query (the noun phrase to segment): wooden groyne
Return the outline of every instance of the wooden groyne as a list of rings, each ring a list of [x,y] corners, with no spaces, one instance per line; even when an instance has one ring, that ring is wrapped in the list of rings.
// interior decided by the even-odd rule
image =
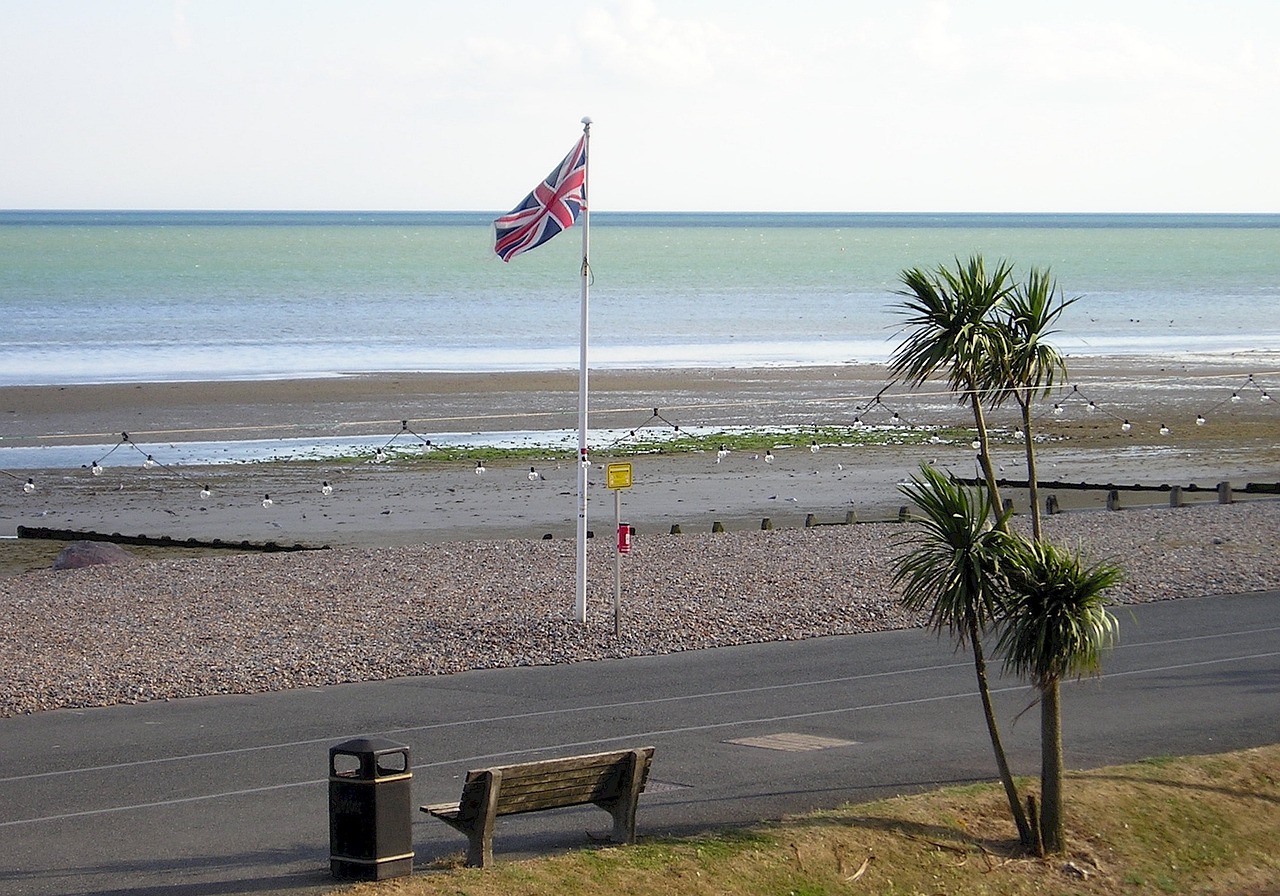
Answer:
[[[21,538],[60,541],[95,541],[126,545],[197,549],[223,549],[240,551],[275,552],[292,552],[328,549],[328,546],[310,546],[301,544],[285,545],[273,541],[261,542],[241,541],[237,542],[220,539],[205,540],[194,538],[180,539],[169,536],[127,535],[119,533],[105,533],[90,531],[39,527],[17,526],[17,537]]]

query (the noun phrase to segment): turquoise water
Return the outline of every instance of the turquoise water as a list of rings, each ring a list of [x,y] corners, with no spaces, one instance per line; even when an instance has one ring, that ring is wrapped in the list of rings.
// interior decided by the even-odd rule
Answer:
[[[0,384],[322,376],[364,371],[472,371],[576,368],[578,362],[580,230],[572,231],[506,265],[490,255],[490,213],[373,213],[0,212]],[[591,365],[601,367],[809,365],[883,361],[896,343],[898,273],[906,267],[938,265],[976,252],[1013,261],[1021,278],[1030,265],[1051,267],[1067,295],[1083,297],[1065,318],[1055,343],[1072,354],[1232,352],[1280,348],[1280,216],[790,215],[650,215],[597,212],[591,219]]]

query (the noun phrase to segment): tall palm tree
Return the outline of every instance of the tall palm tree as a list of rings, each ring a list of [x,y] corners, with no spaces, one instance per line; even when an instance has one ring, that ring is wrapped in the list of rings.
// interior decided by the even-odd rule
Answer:
[[[945,373],[949,387],[962,403],[970,403],[979,444],[978,458],[994,513],[999,518],[1002,504],[990,454],[984,404],[990,397],[988,389],[992,364],[999,370],[1007,366],[999,361],[1007,351],[1008,330],[993,323],[993,313],[1012,292],[1011,265],[1002,261],[988,274],[982,255],[974,255],[965,264],[956,259],[954,272],[944,265],[931,272],[919,268],[903,271],[899,276],[906,289],[898,293],[906,298],[899,310],[906,316],[907,336],[891,356],[889,368],[894,377],[917,387],[934,375]]]
[[[1119,625],[1107,608],[1104,593],[1122,579],[1121,568],[1106,562],[1085,568],[1079,557],[1045,541],[1009,540],[1003,570],[1008,586],[997,649],[1004,654],[1004,669],[1028,677],[1041,696],[1041,811],[1039,825],[1042,849],[1047,852],[1061,852],[1065,848],[1062,783],[1063,775],[1060,684],[1064,678],[1098,673],[1103,649],[1113,642]]]
[[[894,581],[903,587],[902,602],[909,609],[928,612],[928,625],[940,634],[945,628],[962,648],[967,641],[973,653],[979,693],[1000,776],[1023,845],[1032,846],[1035,841],[1007,762],[991,698],[981,632],[1001,616],[1002,585],[1000,559],[1009,535],[991,524],[990,505],[978,489],[967,489],[926,464],[918,475],[899,489],[922,510],[922,516],[912,518],[911,549],[899,558]]]
[[[1066,362],[1057,349],[1045,340],[1054,333],[1055,324],[1065,309],[1078,299],[1063,300],[1049,272],[1033,268],[1025,284],[1006,295],[1000,324],[1006,330],[1005,354],[998,359],[1000,366],[990,365],[985,368],[991,380],[986,384],[997,406],[1011,396],[1020,408],[1034,538],[1038,540],[1042,537],[1038,484],[1032,426],[1032,406],[1036,398],[1047,396],[1052,390],[1059,375],[1066,377]]]

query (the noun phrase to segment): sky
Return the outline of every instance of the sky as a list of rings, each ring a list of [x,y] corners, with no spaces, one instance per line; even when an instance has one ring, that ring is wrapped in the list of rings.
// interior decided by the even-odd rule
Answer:
[[[536,0],[0,0],[0,209],[208,209],[507,210],[559,162],[591,116],[590,202],[593,210],[645,211],[1030,212],[1280,212],[1280,2],[1266,0]]]

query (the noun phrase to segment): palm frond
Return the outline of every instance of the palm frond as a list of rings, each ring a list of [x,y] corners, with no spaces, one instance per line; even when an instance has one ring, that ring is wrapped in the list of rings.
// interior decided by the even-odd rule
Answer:
[[[904,541],[909,550],[899,556],[893,582],[902,587],[902,604],[911,610],[928,612],[928,627],[938,631],[947,630],[963,642],[976,629],[986,628],[999,613],[1002,591],[1000,584],[1001,546],[1006,535],[990,523],[989,503],[981,489],[968,489],[926,464],[918,475],[898,488],[921,512],[912,518],[912,529]]]
[[[1006,554],[1003,571],[1008,586],[997,649],[1004,656],[1005,670],[1028,677],[1038,687],[1055,680],[1095,673],[1099,669],[1102,651],[1114,641],[1119,625],[1107,608],[1105,592],[1119,583],[1124,575],[1118,565],[1102,562],[1086,568],[1080,558],[1046,541],[1021,541]]]

